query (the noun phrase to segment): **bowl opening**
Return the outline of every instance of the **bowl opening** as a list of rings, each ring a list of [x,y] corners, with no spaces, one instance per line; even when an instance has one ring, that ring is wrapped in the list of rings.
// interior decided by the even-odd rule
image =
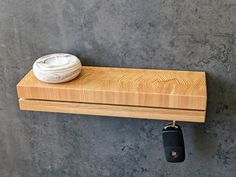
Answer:
[[[52,65],[50,66],[58,67],[63,66],[69,63],[68,58],[63,57],[59,56],[53,56],[45,60],[45,64]]]

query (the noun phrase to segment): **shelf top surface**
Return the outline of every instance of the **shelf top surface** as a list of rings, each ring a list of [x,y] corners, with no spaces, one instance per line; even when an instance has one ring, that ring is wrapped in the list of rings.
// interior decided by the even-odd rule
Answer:
[[[196,109],[205,110],[207,93],[205,72],[186,71],[166,70],[142,69],[114,68],[106,67],[95,67],[83,66],[80,75],[75,79],[69,82],[58,84],[49,84],[38,81],[31,70],[17,85],[18,89],[18,94],[20,98],[49,99],[54,100],[88,102],[93,102],[111,104],[120,104],[144,106],[164,107],[190,109]],[[50,91],[59,93],[53,93],[51,98],[50,93],[44,93],[45,98],[39,92],[41,88],[43,92],[50,89]],[[21,88],[32,89],[30,90],[21,90]],[[100,102],[98,97],[104,97]],[[37,94],[32,90],[33,89],[37,89]],[[69,95],[70,91],[74,92],[73,95]],[[66,95],[61,95],[63,90]],[[131,98],[135,101],[132,101],[127,100]],[[127,98],[123,98],[125,94]],[[162,104],[158,102],[166,102]]]

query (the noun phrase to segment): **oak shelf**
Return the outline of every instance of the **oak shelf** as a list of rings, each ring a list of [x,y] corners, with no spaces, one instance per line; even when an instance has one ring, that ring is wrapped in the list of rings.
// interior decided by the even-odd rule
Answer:
[[[31,70],[17,85],[17,89],[19,100],[20,109],[23,110],[80,114],[125,117],[153,119],[160,120],[170,120],[196,122],[205,122],[206,105],[207,99],[206,76],[205,72],[165,70],[137,69],[120,68],[95,67],[83,66],[81,74],[75,79],[69,82],[58,84],[49,84],[38,81]]]

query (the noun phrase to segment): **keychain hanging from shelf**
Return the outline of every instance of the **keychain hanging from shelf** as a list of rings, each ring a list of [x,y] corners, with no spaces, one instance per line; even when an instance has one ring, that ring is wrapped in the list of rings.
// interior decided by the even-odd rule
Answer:
[[[183,162],[185,159],[185,149],[183,135],[181,128],[176,122],[174,119],[173,122],[170,123],[165,126],[162,131],[163,135],[163,142],[166,159],[169,162]]]

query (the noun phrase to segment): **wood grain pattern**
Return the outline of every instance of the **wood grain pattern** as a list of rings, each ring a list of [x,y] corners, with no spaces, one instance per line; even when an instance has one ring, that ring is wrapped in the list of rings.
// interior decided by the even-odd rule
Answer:
[[[19,98],[48,100],[90,103],[120,105],[141,106],[150,107],[183,109],[200,110],[206,110],[206,102],[207,98],[206,85],[206,78],[204,72],[181,71],[160,70],[138,69],[117,68],[95,67],[82,67],[82,71],[78,78],[66,83],[56,84],[48,84],[37,80],[31,71],[23,78],[17,86],[17,89]]]
[[[123,117],[136,118],[141,118],[157,120],[174,120],[178,121],[199,122],[205,122],[205,111],[186,110],[170,109],[153,108],[129,106],[109,105],[85,103],[65,102],[54,101],[34,100],[30,100],[20,99],[19,102],[21,110],[38,111],[55,112],[61,113],[82,114],[90,115],[109,116]]]

